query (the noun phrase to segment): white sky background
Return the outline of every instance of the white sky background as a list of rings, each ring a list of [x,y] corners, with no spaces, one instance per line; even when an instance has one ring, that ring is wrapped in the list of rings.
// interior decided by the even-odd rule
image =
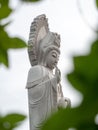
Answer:
[[[80,103],[80,99],[82,99],[82,95],[80,95],[80,93],[73,89],[68,81],[65,76],[68,73],[72,70],[73,66],[72,61],[72,56],[75,55],[85,54],[90,51],[89,50],[88,46],[89,48],[90,41],[92,41],[94,37],[94,34],[92,30],[86,25],[81,16],[77,7],[76,0],[43,0],[43,2],[41,2],[33,4],[19,4],[18,0],[11,0],[11,7],[16,8],[17,5],[17,10],[12,14],[10,18],[11,18],[13,22],[8,26],[7,30],[11,36],[18,36],[25,40],[26,42],[28,41],[30,26],[31,23],[35,17],[41,14],[46,14],[46,15],[48,19],[50,31],[59,33],[61,36],[61,54],[60,58],[59,65],[58,65],[61,71],[62,75],[62,84],[65,97],[69,97],[71,100],[73,108],[74,107],[78,104]],[[10,50],[9,53],[10,67],[11,68],[7,69],[2,65],[0,68],[0,112],[5,114],[11,112],[19,112],[27,115],[28,116],[28,106],[27,91],[25,88],[28,72],[30,68],[30,62],[29,64],[28,54],[26,49],[21,49],[19,50]],[[82,0],[84,1],[84,5],[83,6],[89,1],[89,6],[86,7],[88,12],[87,14],[85,15],[89,17],[90,24],[94,26],[96,25],[96,19],[95,21],[97,15],[94,6],[91,8],[92,4],[95,0]],[[27,121],[20,127],[16,129],[18,130],[29,130],[29,126],[28,119],[27,117]]]

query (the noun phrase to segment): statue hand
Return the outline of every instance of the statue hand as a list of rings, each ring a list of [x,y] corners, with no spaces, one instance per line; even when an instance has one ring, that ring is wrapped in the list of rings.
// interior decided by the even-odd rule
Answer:
[[[58,101],[58,108],[71,108],[71,100],[68,98],[61,97]]]
[[[61,74],[60,70],[56,67],[55,71],[55,75],[57,79],[57,83],[59,83],[61,79]]]

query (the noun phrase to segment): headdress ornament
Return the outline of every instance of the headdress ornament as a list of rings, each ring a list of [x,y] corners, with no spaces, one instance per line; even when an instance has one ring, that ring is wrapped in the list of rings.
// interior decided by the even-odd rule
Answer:
[[[46,21],[48,21],[45,15],[43,14],[38,16],[37,16],[31,24],[29,37],[28,46],[28,51],[30,62],[32,66],[37,65],[39,62],[40,57],[38,57],[40,52],[43,55],[41,51],[43,51],[41,50],[47,51],[48,48],[54,46],[52,47],[59,48],[60,46],[60,35],[59,35],[56,33],[50,32],[48,26],[48,22]]]
[[[37,16],[31,24],[29,37],[28,46],[28,52],[31,65],[33,66],[38,64],[38,54],[37,50],[39,42],[40,41],[44,38],[49,31],[47,20],[46,16],[43,14],[38,16]]]

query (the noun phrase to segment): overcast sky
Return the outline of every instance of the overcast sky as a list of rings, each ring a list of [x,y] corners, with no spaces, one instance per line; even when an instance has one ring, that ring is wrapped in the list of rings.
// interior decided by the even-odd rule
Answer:
[[[33,4],[22,4],[22,5],[17,1],[19,0],[11,0],[10,6],[18,9],[12,14],[10,18],[13,22],[8,26],[7,30],[11,36],[16,36],[20,37],[26,41],[27,42],[28,41],[30,26],[31,23],[35,17],[41,14],[46,14],[48,20],[50,31],[59,33],[61,36],[61,54],[60,58],[59,65],[58,65],[61,71],[62,75],[62,84],[64,95],[65,97],[69,97],[70,98],[72,103],[72,107],[74,107],[80,103],[82,99],[82,95],[74,89],[72,87],[68,81],[66,77],[67,73],[68,73],[73,69],[73,65],[72,56],[75,55],[80,55],[88,53],[90,48],[89,46],[94,38],[94,33],[85,23],[83,19],[80,14],[79,10],[77,6],[76,0],[43,0],[43,2],[41,2]],[[9,53],[10,68],[8,69],[6,68],[2,65],[0,68],[0,112],[5,114],[11,112],[19,112],[28,115],[28,106],[27,91],[25,88],[28,72],[30,68],[30,62],[29,64],[28,54],[26,49],[23,49],[19,50],[10,50]],[[88,10],[86,11],[85,16],[88,17],[88,22],[94,27],[96,24],[96,20],[95,20],[97,15],[96,12],[97,12],[93,5],[91,8],[92,3],[93,4],[94,0],[82,0],[82,4],[81,2],[82,7],[86,7],[82,8],[85,13],[84,9]],[[17,130],[29,130],[29,128],[28,117],[27,120],[21,127],[17,128]],[[89,1],[89,4],[86,3]]]

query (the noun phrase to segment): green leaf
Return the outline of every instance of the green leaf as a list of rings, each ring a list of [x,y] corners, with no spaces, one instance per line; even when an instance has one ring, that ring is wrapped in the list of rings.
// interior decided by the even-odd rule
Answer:
[[[5,33],[3,26],[0,26],[0,46],[1,46],[3,50],[7,50],[8,48],[9,41],[10,37],[8,35],[6,31]]]
[[[7,17],[11,14],[12,10],[12,9],[5,5],[6,6],[1,6],[0,11],[0,20],[1,20]]]
[[[9,66],[8,53],[8,49],[18,49],[23,48],[27,46],[26,44],[22,39],[9,37],[9,34],[8,36],[7,32],[4,31],[4,26],[0,26],[0,64],[4,64],[7,68]]]
[[[91,109],[89,111],[89,107],[85,106],[85,107],[82,106],[80,107],[69,109],[67,109],[61,110],[50,118],[49,118],[47,122],[46,121],[43,127],[42,125],[42,130],[68,130],[68,128],[77,128],[79,130],[78,128],[82,128],[85,124],[86,125],[88,130],[89,130],[89,127],[90,129],[92,122],[94,127],[95,126],[97,125],[93,122],[94,120],[93,114],[90,113],[92,112]],[[98,105],[97,108],[98,110]],[[94,130],[96,129],[91,129]],[[82,130],[84,130],[83,128]],[[97,127],[98,129],[98,126]]]
[[[16,37],[14,38],[10,38],[9,43],[8,45],[9,49],[18,49],[22,48],[27,47],[26,43],[22,40]]]
[[[98,0],[96,0],[96,5],[98,9]]]
[[[72,73],[67,75],[68,80],[70,81],[72,82],[70,82],[72,86],[83,94],[86,94],[87,89],[86,91],[87,87],[86,89],[85,79],[81,74],[74,71]]]
[[[2,6],[7,5],[8,7],[9,1],[10,0],[0,0],[1,7]]]
[[[0,30],[0,35],[1,39],[0,40],[0,44],[4,50],[11,49],[16,49],[23,48],[27,46],[25,42],[21,39],[16,37],[12,37],[14,38],[8,36],[7,32],[3,31],[5,30],[3,29]]]
[[[9,114],[5,116],[1,116],[0,119],[0,128],[2,128],[2,130],[7,130],[5,129],[10,130],[11,130],[19,125],[20,125],[20,123],[27,117],[25,115],[14,113],[10,113],[12,114]]]
[[[98,55],[98,39],[95,41],[94,42],[91,48],[91,54],[96,55],[94,56]]]
[[[2,29],[9,25],[12,21],[8,21],[10,22],[6,22],[6,23],[1,25],[2,27]]]
[[[4,64],[7,68],[9,66],[8,55],[7,48],[8,48],[6,44],[7,43],[9,42],[9,38],[7,34],[3,29],[4,29],[3,26],[0,26],[0,64]]]
[[[95,41],[94,41],[93,45],[92,45],[90,54],[89,54],[85,56],[78,56],[73,58],[74,66],[75,70],[70,74],[68,74],[68,79],[73,86],[77,89],[81,91],[84,95],[87,93],[88,89],[93,89],[93,85],[94,87],[96,83],[96,81],[98,78],[98,60],[95,59],[98,59],[98,40],[97,40]],[[95,92],[96,94],[96,91]]]
[[[7,50],[4,50],[1,46],[0,49],[0,64],[3,64],[7,67],[9,67],[8,56]]]

